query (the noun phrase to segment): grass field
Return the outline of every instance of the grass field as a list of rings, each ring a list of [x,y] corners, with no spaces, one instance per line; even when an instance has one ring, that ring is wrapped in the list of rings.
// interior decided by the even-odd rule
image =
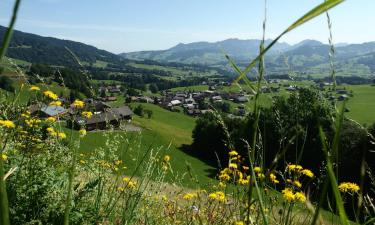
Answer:
[[[153,111],[153,115],[151,119],[143,118],[134,115],[132,124],[142,127],[142,132],[110,131],[99,131],[89,132],[86,137],[82,139],[80,148],[81,152],[85,152],[89,153],[94,148],[102,148],[106,152],[106,143],[117,138],[121,140],[119,148],[123,156],[123,160],[128,169],[126,173],[131,175],[139,161],[149,148],[160,151],[161,157],[166,154],[171,156],[171,165],[173,172],[168,173],[166,179],[170,182],[187,187],[196,187],[197,183],[193,181],[187,171],[186,165],[190,165],[194,177],[201,185],[210,185],[211,181],[216,182],[208,176],[214,171],[214,168],[208,165],[204,162],[186,153],[179,148],[183,145],[190,145],[192,141],[191,135],[195,124],[195,119],[180,113],[174,113],[152,104],[143,103],[133,103],[132,106],[142,104],[145,109],[149,109]],[[68,135],[72,134],[78,138],[78,131],[73,131],[63,128]]]
[[[352,90],[354,96],[350,98],[347,103],[347,108],[351,111],[346,114],[349,118],[353,119],[362,124],[369,125],[375,122],[375,86],[365,85],[350,85],[346,86],[348,90]]]

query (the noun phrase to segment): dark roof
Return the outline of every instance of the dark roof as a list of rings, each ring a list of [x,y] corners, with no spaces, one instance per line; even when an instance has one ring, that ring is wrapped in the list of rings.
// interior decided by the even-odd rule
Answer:
[[[77,118],[77,123],[82,124],[96,124],[98,123],[110,121],[117,120],[119,119],[119,115],[113,112],[103,112],[105,113],[95,114],[90,118],[89,119],[82,117]]]
[[[127,106],[123,106],[118,108],[113,108],[112,111],[117,114],[123,117],[125,116],[129,116],[133,114],[132,110]]]

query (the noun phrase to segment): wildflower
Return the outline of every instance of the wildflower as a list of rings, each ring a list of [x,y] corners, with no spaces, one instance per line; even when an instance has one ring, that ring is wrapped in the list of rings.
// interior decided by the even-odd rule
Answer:
[[[226,173],[223,173],[219,175],[219,179],[222,181],[229,181],[230,180],[230,176]]]
[[[293,185],[299,188],[303,187],[302,186],[302,184],[298,181],[297,180],[293,182]]]
[[[286,201],[291,202],[295,200],[295,196],[292,190],[288,188],[287,188],[283,190],[282,191],[283,196]]]
[[[225,200],[225,196],[224,192],[218,191],[217,192],[211,193],[208,195],[209,198],[214,200],[223,201]]]
[[[62,104],[62,102],[60,101],[53,101],[48,104],[51,106],[61,106]]]
[[[257,175],[260,180],[261,178],[261,180],[265,178],[265,175],[262,173],[258,173]]]
[[[52,117],[48,117],[46,120],[48,122],[52,122],[50,123],[56,122],[56,118]]]
[[[244,222],[242,221],[237,221],[236,220],[235,225],[244,225]]]
[[[254,172],[257,173],[261,172],[263,170],[259,167],[254,167]]]
[[[237,164],[234,163],[230,163],[229,166],[230,169],[237,169]]]
[[[85,164],[87,162],[84,160],[80,160],[80,162],[79,160],[80,164]]]
[[[220,183],[218,184],[219,188],[225,188],[226,186],[226,184],[222,182],[218,182]]]
[[[40,91],[40,88],[37,86],[34,86],[30,87],[29,91]]]
[[[163,162],[169,162],[170,160],[170,156],[169,155],[165,155],[163,160],[165,161]]]
[[[42,93],[45,94],[43,95],[53,100],[56,100],[58,97],[56,94],[51,91],[46,91]]]
[[[232,156],[230,157],[235,156],[236,156],[239,154],[234,150],[233,150],[229,152],[229,156]]]
[[[81,115],[86,118],[89,119],[93,116],[93,113],[88,111],[84,111],[84,113],[83,111]]]
[[[115,163],[115,165],[119,165],[122,164],[122,160],[116,160]]]
[[[239,179],[238,183],[241,185],[248,185],[249,184],[249,180],[247,179]]]
[[[308,177],[313,178],[314,176],[314,174],[311,170],[307,169],[303,169],[301,172],[302,174]]]
[[[124,192],[124,188],[120,187],[118,187],[118,191],[120,192]]]
[[[9,158],[8,157],[5,153],[2,153],[0,159],[0,160],[5,161]]]
[[[297,200],[303,203],[304,202],[306,201],[306,197],[304,193],[302,192],[296,192],[294,195],[295,200]]]
[[[270,175],[270,181],[275,184],[278,184],[279,182],[277,179],[276,175],[272,173]]]
[[[359,191],[360,189],[358,185],[354,183],[350,182],[342,182],[338,187],[338,188],[341,192],[348,193],[355,193]]]
[[[249,169],[249,167],[247,166],[243,166],[243,170],[246,171],[250,170]]]
[[[65,139],[66,138],[66,134],[62,132],[59,132],[58,134],[58,138],[61,139]]]
[[[85,129],[80,129],[79,132],[80,136],[82,137],[86,136],[87,132]]]
[[[126,188],[133,189],[136,187],[137,182],[135,181],[130,181],[132,180],[128,177],[124,177],[123,180],[126,184]]]
[[[287,167],[287,169],[288,171],[293,172],[293,171],[295,172],[299,172],[304,169],[303,168],[303,167],[299,165],[289,164]]]
[[[2,126],[10,129],[11,128],[15,128],[15,124],[13,122],[9,120],[0,120],[0,126]]]
[[[195,193],[188,193],[184,195],[183,198],[183,199],[188,200],[189,200],[193,199],[197,197],[197,194]]]
[[[76,108],[84,108],[85,104],[84,102],[79,100],[75,100],[73,103],[73,106]]]

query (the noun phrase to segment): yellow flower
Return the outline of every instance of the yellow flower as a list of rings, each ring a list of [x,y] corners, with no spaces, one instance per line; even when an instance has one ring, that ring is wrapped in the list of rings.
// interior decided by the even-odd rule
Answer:
[[[223,201],[225,200],[225,196],[224,192],[218,191],[217,192],[211,193],[208,195],[209,198],[214,200]]]
[[[302,184],[298,181],[297,180],[293,182],[293,185],[299,188],[303,187],[302,186]]]
[[[58,138],[61,139],[65,139],[66,138],[66,134],[61,132],[59,133],[58,134]]]
[[[279,182],[277,179],[276,175],[272,173],[270,175],[270,181],[275,184],[278,184]]]
[[[259,167],[254,167],[254,172],[257,173],[261,172],[263,170]]]
[[[80,160],[80,162],[79,160],[80,164],[85,164],[87,162],[84,160]]]
[[[82,137],[86,136],[87,132],[85,129],[80,129],[79,132],[80,136]]]
[[[308,177],[313,178],[314,176],[314,174],[311,170],[307,169],[303,169],[301,172],[302,174]]]
[[[5,161],[9,158],[8,157],[5,153],[2,153],[0,159],[0,160]]]
[[[85,104],[84,102],[79,100],[75,100],[73,103],[73,106],[76,108],[84,108]]]
[[[218,184],[219,188],[225,188],[226,186],[226,184],[222,182],[218,182],[220,183]]]
[[[51,101],[49,105],[52,106],[61,106],[62,104],[62,102],[60,101],[52,101],[52,103]]]
[[[170,160],[170,156],[169,155],[165,155],[163,160],[165,161],[163,162],[169,162]]]
[[[15,125],[12,121],[8,120],[0,120],[0,126],[2,126],[8,128],[15,128]]]
[[[84,111],[83,113],[82,111],[82,116],[89,119],[93,116],[93,113],[88,111]]]
[[[288,171],[293,172],[293,171],[296,172],[301,172],[302,169],[303,171],[303,167],[299,165],[289,164],[287,167]]]
[[[32,91],[40,91],[40,88],[37,86],[32,86],[32,88],[31,86],[29,90]]]
[[[219,179],[222,181],[229,181],[230,180],[230,176],[226,173],[223,173],[219,175]]]
[[[306,201],[306,197],[304,193],[302,192],[296,192],[294,195],[295,200],[302,202],[302,203]]]
[[[51,123],[56,122],[56,118],[52,117],[49,117],[45,120],[48,122],[53,122]]]
[[[283,190],[282,191],[283,196],[286,201],[291,202],[295,200],[295,196],[292,190],[288,188],[287,188]]]
[[[230,170],[231,169],[237,169],[237,164],[231,163],[229,165]]]
[[[58,97],[56,94],[51,91],[45,91],[43,92],[44,96],[45,96],[53,100],[56,100]]]
[[[247,179],[239,179],[238,183],[241,185],[248,185],[249,184],[249,180]]]
[[[264,179],[265,177],[266,176],[262,173],[258,173],[257,175],[259,179]]]
[[[237,221],[236,220],[235,225],[244,225],[244,222],[242,221]]]
[[[230,157],[235,156],[236,156],[239,154],[234,150],[233,150],[229,152],[229,156],[232,156]]]
[[[355,193],[359,191],[360,189],[358,185],[354,183],[350,182],[342,182],[338,187],[338,188],[341,192],[348,193]]]
[[[197,194],[195,193],[188,193],[184,195],[183,198],[185,200],[189,200],[193,199],[197,197]]]

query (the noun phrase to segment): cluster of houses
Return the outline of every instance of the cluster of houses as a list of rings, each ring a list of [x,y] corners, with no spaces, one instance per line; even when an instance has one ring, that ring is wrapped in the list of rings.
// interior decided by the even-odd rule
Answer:
[[[199,104],[208,100],[213,103],[219,102],[223,102],[223,100],[229,100],[238,103],[244,103],[248,102],[249,96],[243,93],[225,93],[217,92],[213,90],[207,90],[205,91],[179,91],[175,92],[167,91],[162,92],[162,96],[154,98],[154,103],[159,105],[164,108],[172,110],[176,107],[182,107],[187,114],[191,116],[198,116],[205,113],[212,111],[211,109],[202,108],[204,104]],[[241,110],[242,113],[245,110]]]
[[[68,107],[51,105],[37,104],[30,105],[28,109],[31,114],[42,118],[52,117],[67,121],[67,126],[78,130],[84,127],[85,129],[89,131],[97,129],[107,129],[110,127],[119,127],[122,121],[131,121],[133,113],[129,107],[124,105],[120,107],[114,108],[102,101],[90,99],[85,99],[85,110],[92,112],[94,114],[89,118],[87,118],[77,114],[74,109],[73,105],[68,105]]]

